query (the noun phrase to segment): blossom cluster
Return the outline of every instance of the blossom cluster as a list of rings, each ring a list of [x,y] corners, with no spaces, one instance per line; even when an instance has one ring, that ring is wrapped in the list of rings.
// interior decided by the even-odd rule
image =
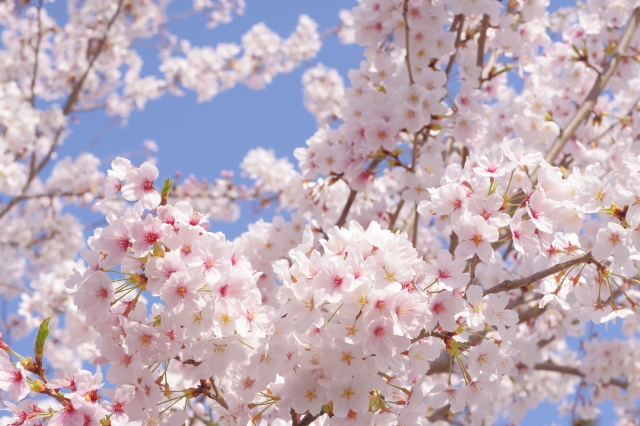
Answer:
[[[305,107],[317,118],[318,131],[294,153],[298,167],[265,148],[250,150],[240,167],[253,186],[233,183],[231,171],[211,183],[191,177],[162,180],[153,160],[137,164],[118,156],[104,174],[92,154],[56,161],[47,180],[38,177],[65,138],[71,113],[100,108],[121,117],[168,91],[194,90],[203,101],[241,82],[258,89],[317,55],[322,38],[311,18],[302,15],[294,32],[285,40],[262,24],[253,25],[238,44],[198,47],[165,32],[166,3],[113,1],[72,3],[69,23],[59,29],[46,7],[0,3],[3,32],[6,83],[0,87],[0,192],[10,198],[0,206],[1,292],[22,297],[17,314],[10,318],[14,338],[38,328],[33,358],[0,339],[0,387],[13,402],[4,403],[12,424],[159,424],[358,425],[495,424],[505,419],[517,424],[531,408],[548,399],[576,421],[596,419],[602,401],[613,400],[620,425],[634,424],[640,392],[638,355],[640,239],[640,65],[633,58],[640,48],[640,4],[636,1],[594,1],[548,13],[548,1],[445,0],[361,0],[353,10],[340,12],[340,25],[332,31],[344,42],[364,46],[364,61],[348,74],[347,88],[337,71],[319,64],[308,68],[302,76]],[[248,225],[247,231],[232,241],[216,229],[215,221],[235,220],[243,200],[277,208],[280,215]],[[162,76],[140,76],[142,61],[133,48],[133,40],[159,34]],[[62,208],[68,202],[92,206],[106,215],[82,249],[82,223]],[[209,16],[212,27],[244,9],[242,1],[195,1],[194,10]],[[619,322],[625,339],[604,340],[591,326]],[[46,99],[53,106],[37,110],[35,97]],[[578,349],[568,343],[568,336],[581,339]]]

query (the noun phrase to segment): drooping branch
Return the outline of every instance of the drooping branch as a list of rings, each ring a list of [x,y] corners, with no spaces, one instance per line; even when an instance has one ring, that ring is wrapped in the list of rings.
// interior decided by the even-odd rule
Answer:
[[[589,251],[587,254],[562,263],[557,264],[551,267],[533,274],[530,276],[515,280],[506,280],[495,286],[484,291],[484,295],[504,292],[523,287],[549,276],[556,274],[576,265],[584,263],[590,263],[599,264],[593,257]]]

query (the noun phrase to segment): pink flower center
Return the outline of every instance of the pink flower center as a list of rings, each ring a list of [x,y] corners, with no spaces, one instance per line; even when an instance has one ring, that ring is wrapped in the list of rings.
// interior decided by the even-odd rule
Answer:
[[[334,287],[338,287],[341,286],[343,279],[343,278],[339,276],[336,276],[332,279],[332,283]]]
[[[185,285],[181,285],[177,287],[176,292],[177,295],[184,299],[188,291],[187,287]]]
[[[142,188],[145,192],[148,191],[154,190],[153,183],[153,181],[146,179],[142,182]]]
[[[479,244],[484,241],[483,240],[482,235],[478,234],[475,234],[471,239],[476,245],[480,245]]]
[[[196,212],[194,212],[191,217],[190,220],[190,225],[194,226],[199,224],[201,216],[200,213]]]
[[[124,237],[121,237],[117,242],[116,244],[119,249],[123,251],[121,252],[125,252],[128,250],[130,243],[129,239]]]
[[[145,234],[145,240],[150,244],[152,244],[158,241],[160,237],[160,236],[157,232],[153,231],[147,231]]]
[[[444,305],[440,303],[436,303],[433,308],[432,311],[438,314],[439,314],[445,311],[445,309]]]
[[[451,271],[447,269],[444,269],[440,270],[439,268],[439,278],[441,279],[448,278],[451,276],[450,273]]]
[[[374,329],[374,334],[378,337],[385,337],[386,332],[382,326],[379,326]]]
[[[226,297],[230,290],[229,285],[225,285],[220,288],[219,292],[222,297]]]
[[[203,264],[206,270],[207,270],[211,269],[214,265],[214,263],[213,259],[207,259]]]
[[[108,292],[106,288],[98,288],[94,293],[94,297],[97,299],[106,299],[108,296]]]

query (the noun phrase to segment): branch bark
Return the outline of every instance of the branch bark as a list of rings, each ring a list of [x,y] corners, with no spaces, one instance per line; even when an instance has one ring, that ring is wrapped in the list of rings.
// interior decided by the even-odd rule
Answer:
[[[548,361],[543,363],[535,364],[534,369],[544,371],[551,371],[560,373],[564,374],[568,374],[584,378],[585,374],[577,368],[565,366],[558,365]],[[609,385],[613,385],[625,389],[630,385],[625,381],[617,379],[613,379],[608,382]]]
[[[415,83],[413,78],[410,60],[410,41],[409,34],[410,30],[408,22],[408,1],[410,0],[405,0],[403,6],[403,15],[405,30],[405,41],[406,47],[405,60],[408,71],[409,81],[412,86]]]
[[[476,65],[481,68],[482,71],[483,63],[487,29],[489,25],[489,16],[486,14],[484,14],[481,22],[481,26],[480,33],[478,41],[478,48],[477,52]],[[482,83],[482,72],[481,72],[480,81]]]
[[[464,24],[464,20],[465,18],[463,14],[460,14],[455,16],[454,20],[450,29],[450,31],[456,31],[456,37],[454,46],[456,50],[452,55],[451,53],[445,72],[447,77],[448,77],[452,69],[457,54],[457,50],[460,44],[461,40],[461,36]]]
[[[30,101],[32,108],[35,104],[35,85],[37,77],[39,58],[39,53],[42,37],[42,19],[41,21],[42,0],[40,0],[37,8],[38,12],[38,36],[36,41],[34,63],[34,68],[31,82],[30,87]]]
[[[357,194],[357,190],[351,189],[346,203],[338,220],[335,226],[342,227],[346,222],[348,214]],[[367,169],[367,173],[372,173],[380,162],[382,161],[385,156],[381,154],[379,158],[374,158]]]
[[[533,274],[531,276],[515,280],[506,280],[495,286],[484,291],[484,295],[485,295],[508,291],[526,286],[534,282],[567,269],[573,266],[583,263],[591,263],[598,264],[591,254],[591,251],[586,254],[562,263],[557,264],[551,267]]]

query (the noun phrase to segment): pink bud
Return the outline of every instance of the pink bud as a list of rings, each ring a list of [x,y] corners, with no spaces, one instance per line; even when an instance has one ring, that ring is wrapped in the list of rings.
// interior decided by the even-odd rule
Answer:
[[[2,333],[0,331],[0,349],[7,350],[9,349],[9,345],[5,342],[4,341],[2,337]]]

